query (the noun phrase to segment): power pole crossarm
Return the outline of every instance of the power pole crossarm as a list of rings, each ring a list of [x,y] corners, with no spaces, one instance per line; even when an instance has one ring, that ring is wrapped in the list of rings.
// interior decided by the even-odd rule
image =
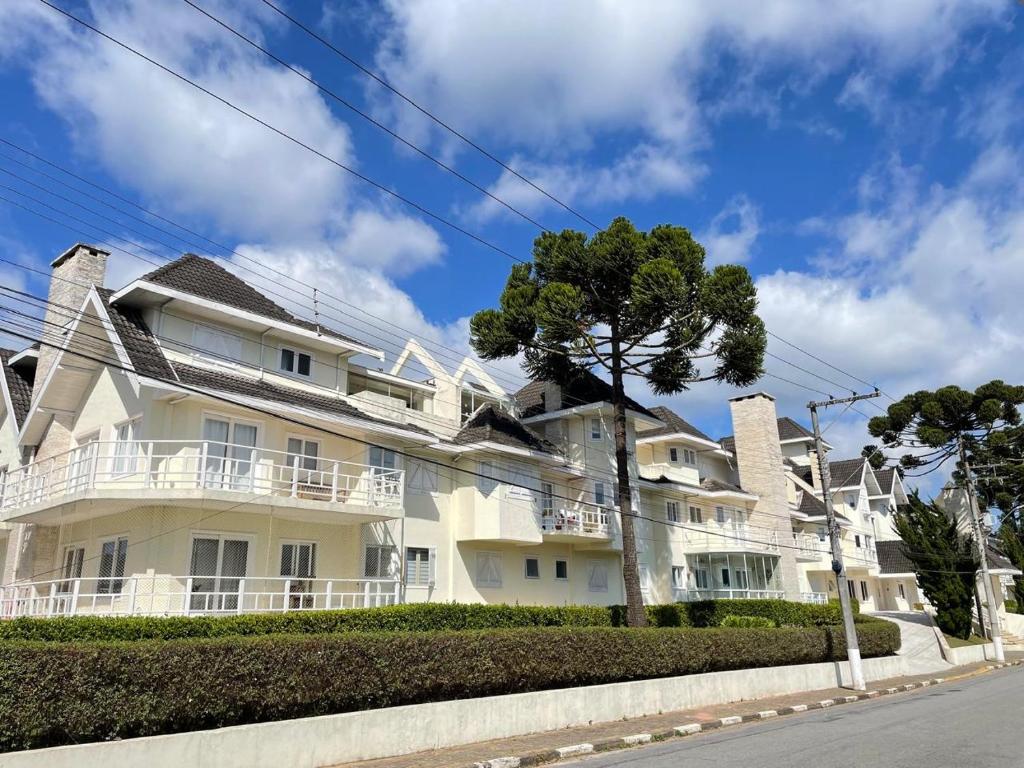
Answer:
[[[829,463],[826,458],[818,416],[818,408],[843,403],[851,403],[861,400],[879,396],[877,389],[874,393],[824,401],[809,403],[814,439],[822,485],[822,496],[825,507],[827,524],[832,554],[832,569],[836,576],[847,646],[847,653],[850,670],[851,687],[856,690],[865,690],[866,686],[854,621],[846,573],[842,553],[840,528],[836,520],[831,491],[831,480]]]

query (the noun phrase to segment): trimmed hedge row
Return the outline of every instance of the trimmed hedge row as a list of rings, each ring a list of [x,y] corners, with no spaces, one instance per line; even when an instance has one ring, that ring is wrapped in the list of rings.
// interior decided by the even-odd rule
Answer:
[[[176,639],[281,634],[314,634],[348,632],[441,631],[559,626],[625,626],[625,607],[569,606],[560,607],[442,603],[424,603],[376,608],[210,617],[92,617],[22,618],[0,622],[0,641],[15,640],[51,641]],[[646,610],[651,627],[718,627],[726,616],[757,616],[769,619],[779,626],[822,626],[842,623],[839,604],[814,605],[778,600],[743,600],[737,599],[648,606]]]
[[[158,734],[418,703],[756,667],[821,662],[845,658],[845,643],[839,627],[756,629],[627,629],[607,627],[550,627],[487,631],[347,633],[130,642],[52,643],[16,641],[0,644],[0,748],[5,751]],[[899,646],[899,628],[888,622],[872,620],[858,625],[862,656],[892,654]]]

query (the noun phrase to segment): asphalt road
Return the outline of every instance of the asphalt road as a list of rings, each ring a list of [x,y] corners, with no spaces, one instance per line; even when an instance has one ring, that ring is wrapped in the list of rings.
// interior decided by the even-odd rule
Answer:
[[[626,766],[633,768],[678,768],[682,766],[712,766],[716,768],[766,768],[802,766],[829,768],[860,766],[875,768],[1006,768],[1024,765],[1024,668],[1014,667],[977,677],[891,697],[886,697],[761,723],[739,726],[713,733],[577,760],[572,765],[587,768]]]

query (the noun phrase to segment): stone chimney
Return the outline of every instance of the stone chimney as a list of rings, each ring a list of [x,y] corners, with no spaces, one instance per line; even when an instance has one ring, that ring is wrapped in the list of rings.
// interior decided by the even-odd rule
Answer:
[[[64,337],[63,328],[71,323],[73,317],[81,308],[92,285],[103,286],[109,252],[87,244],[76,243],[51,262],[52,272],[48,296],[49,305],[46,311],[41,337],[43,344],[39,351],[33,389],[33,401],[37,397],[55,360],[56,350],[52,345],[61,345]]]
[[[798,599],[799,577],[792,542],[792,529],[774,397],[762,392],[752,394],[731,398],[730,404],[740,484],[743,489],[757,495],[759,499],[750,517],[751,527],[776,530],[779,544],[780,583],[788,599]]]

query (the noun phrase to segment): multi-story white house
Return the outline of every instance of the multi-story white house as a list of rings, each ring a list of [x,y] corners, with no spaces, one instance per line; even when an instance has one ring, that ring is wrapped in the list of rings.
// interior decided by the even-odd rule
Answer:
[[[630,403],[627,412],[633,509],[618,510],[609,384],[592,375],[565,386],[536,381],[510,396],[471,359],[449,372],[413,340],[385,372],[383,350],[292,314],[211,260],[188,254],[114,292],[104,287],[106,252],[80,243],[55,260],[41,346],[1,355],[4,411],[0,431],[3,614],[133,613],[180,614],[335,608],[426,601],[614,604],[624,602],[621,575],[621,514],[635,521],[643,595],[650,603],[718,597],[778,597],[822,601],[835,594],[810,434],[796,422],[777,418],[772,397],[758,392],[730,401],[735,435],[717,442],[666,408]],[[833,461],[833,483],[851,575],[866,609],[887,607],[875,542],[895,535],[881,520],[904,499],[897,478],[884,487],[863,461],[858,468]],[[414,361],[427,378],[405,373]]]

